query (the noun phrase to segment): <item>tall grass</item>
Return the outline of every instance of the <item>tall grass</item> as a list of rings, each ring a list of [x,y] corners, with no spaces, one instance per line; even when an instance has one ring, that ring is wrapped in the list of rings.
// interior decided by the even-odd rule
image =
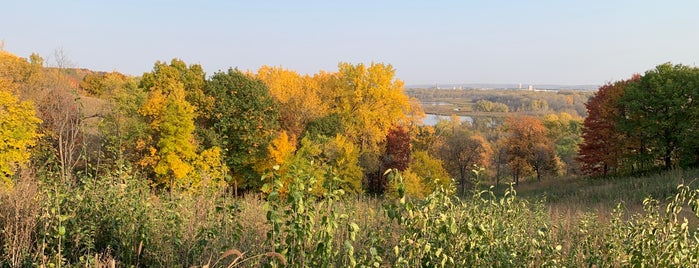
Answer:
[[[0,192],[0,243],[0,266],[5,267],[188,267],[544,267],[621,267],[625,266],[692,267],[699,265],[699,249],[696,222],[699,217],[699,192],[687,186],[676,186],[685,178],[692,178],[698,171],[677,172],[638,178],[622,178],[605,181],[559,181],[543,187],[523,185],[518,188],[482,189],[461,200],[448,189],[439,189],[422,200],[406,196],[399,173],[389,173],[398,196],[386,198],[347,195],[332,186],[333,175],[328,173],[329,191],[321,196],[307,187],[317,178],[299,172],[294,174],[285,195],[278,192],[282,178],[270,177],[270,194],[234,198],[224,189],[214,187],[195,191],[164,193],[153,191],[145,181],[126,172],[117,172],[98,178],[85,177],[70,185],[53,179],[49,173],[38,179],[28,173],[16,178],[15,187]],[[637,201],[640,207],[634,211],[627,208]],[[656,194],[659,199],[647,198]]]

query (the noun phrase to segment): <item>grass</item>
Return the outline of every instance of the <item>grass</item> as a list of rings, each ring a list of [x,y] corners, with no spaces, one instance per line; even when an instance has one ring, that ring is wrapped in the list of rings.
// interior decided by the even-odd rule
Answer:
[[[699,176],[699,169],[690,170],[675,170],[658,174],[643,176],[621,177],[612,177],[605,179],[594,179],[578,177],[564,178],[552,178],[546,179],[541,182],[531,181],[524,182],[515,187],[519,197],[532,201],[544,200],[548,206],[566,206],[577,207],[583,210],[598,207],[614,207],[620,202],[633,206],[640,206],[645,198],[652,197],[662,200],[675,195],[677,185],[683,184],[696,188],[699,184],[696,180]],[[494,190],[501,193],[508,187],[501,185]]]
[[[203,267],[263,267],[335,266],[403,266],[491,266],[507,267],[548,266],[621,266],[641,263],[652,266],[667,265],[664,261],[677,257],[697,263],[690,251],[696,244],[697,217],[688,209],[665,215],[665,206],[678,205],[667,199],[678,194],[677,185],[684,182],[695,188],[693,181],[699,170],[677,171],[655,175],[601,180],[577,179],[550,179],[539,182],[526,182],[516,187],[517,197],[505,193],[504,187],[460,200],[447,192],[441,192],[424,199],[393,199],[362,196],[314,197],[311,193],[299,192],[292,198],[270,202],[258,194],[236,199],[222,189],[211,189],[200,192],[160,193],[153,191],[140,179],[122,175],[109,175],[103,178],[86,178],[81,183],[69,187],[53,184],[46,178],[37,179],[30,174],[23,175],[14,189],[0,193],[0,243],[0,267],[33,266],[94,267],[114,264],[118,266]],[[643,201],[648,195],[660,199],[659,213],[644,210]],[[275,220],[279,223],[278,244],[272,245],[267,237]],[[676,256],[657,249],[668,245],[681,245]],[[613,210],[620,201],[627,205],[624,211]],[[300,204],[305,204],[306,212],[297,215]],[[273,210],[278,212],[271,221],[269,212]],[[687,226],[681,224],[685,217],[691,220]]]

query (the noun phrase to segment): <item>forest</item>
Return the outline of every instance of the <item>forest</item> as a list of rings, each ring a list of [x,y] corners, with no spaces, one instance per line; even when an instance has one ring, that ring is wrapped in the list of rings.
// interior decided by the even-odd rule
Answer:
[[[625,178],[637,183],[660,172],[692,170],[699,165],[698,123],[699,68],[667,63],[626,80],[607,83],[594,92],[574,91],[508,91],[405,89],[392,64],[338,63],[337,70],[303,74],[278,66],[263,66],[255,71],[232,68],[207,75],[199,64],[188,64],[179,59],[155,62],[151,71],[138,76],[76,68],[59,49],[47,61],[37,53],[25,58],[0,50],[0,267],[408,267],[655,266],[691,266],[699,264],[699,191],[670,179],[661,179],[673,184],[662,201],[645,196],[629,211],[615,199],[613,211],[581,212],[567,218],[553,215],[545,197],[521,198],[516,193],[529,187],[562,182],[609,182],[609,186]],[[427,113],[452,116],[433,125],[422,124]],[[472,122],[461,122],[459,115],[472,117]]]

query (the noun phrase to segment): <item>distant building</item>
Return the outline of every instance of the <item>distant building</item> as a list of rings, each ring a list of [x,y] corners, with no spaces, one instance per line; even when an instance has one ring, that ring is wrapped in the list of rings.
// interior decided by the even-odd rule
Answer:
[[[534,90],[533,85],[529,85],[528,88],[529,91],[533,91]]]

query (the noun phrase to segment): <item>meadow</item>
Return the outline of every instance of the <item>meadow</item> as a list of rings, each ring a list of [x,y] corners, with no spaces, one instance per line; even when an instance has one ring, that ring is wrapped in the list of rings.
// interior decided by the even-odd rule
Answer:
[[[0,238],[3,244],[1,258],[3,267],[443,267],[690,267],[698,265],[697,224],[699,199],[694,180],[699,170],[687,170],[637,177],[627,177],[602,180],[578,179],[562,179],[495,187],[482,186],[460,199],[448,188],[440,188],[422,200],[406,196],[401,174],[389,171],[393,191],[384,198],[345,194],[339,187],[320,195],[314,193],[307,182],[316,180],[309,175],[297,174],[289,184],[288,192],[281,192],[281,177],[270,174],[267,186],[270,192],[267,196],[252,194],[236,198],[222,188],[206,188],[199,191],[155,192],[145,182],[122,171],[97,178],[83,178],[74,186],[48,179],[45,175],[23,174],[13,189],[3,192],[0,201],[1,224],[6,227]]]

